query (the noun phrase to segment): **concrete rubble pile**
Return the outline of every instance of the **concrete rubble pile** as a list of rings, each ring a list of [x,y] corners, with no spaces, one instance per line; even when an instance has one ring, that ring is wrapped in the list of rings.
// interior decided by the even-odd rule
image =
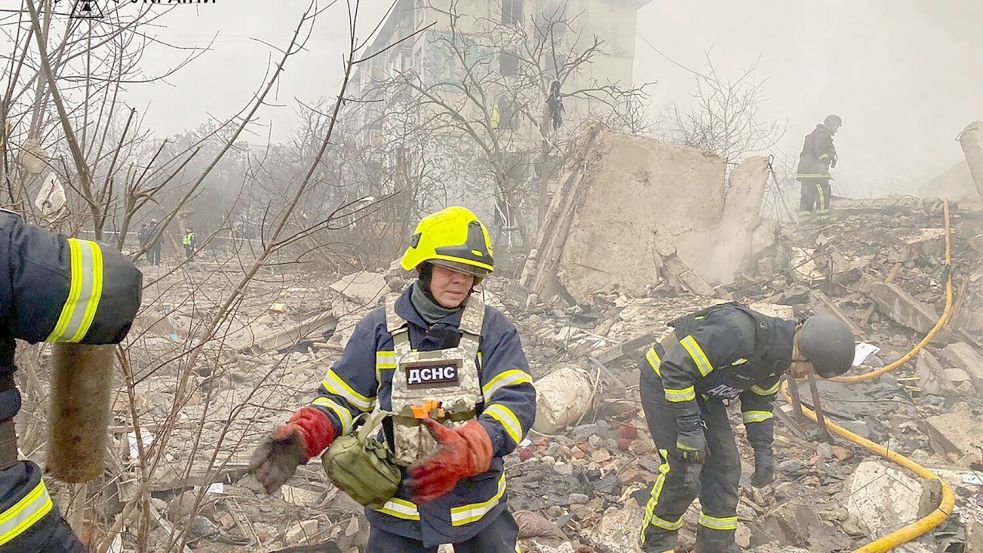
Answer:
[[[658,474],[659,461],[640,407],[637,382],[641,353],[666,331],[666,323],[693,310],[733,299],[794,318],[822,311],[847,320],[862,341],[877,347],[855,371],[867,372],[903,356],[935,324],[946,306],[942,201],[905,198],[836,202],[829,220],[779,224],[758,216],[768,163],[754,159],[735,169],[726,188],[722,162],[684,148],[594,131],[585,138],[580,159],[555,194],[539,249],[530,255],[520,286],[498,276],[486,280],[486,298],[516,322],[538,389],[540,406],[534,430],[507,463],[510,505],[520,523],[523,552],[634,552],[645,499]],[[204,351],[202,365],[214,356],[221,371],[196,374],[196,394],[181,413],[175,449],[169,453],[152,501],[163,522],[197,536],[189,547],[196,551],[280,550],[355,551],[364,545],[368,528],[360,507],[328,483],[317,461],[307,465],[271,500],[244,468],[257,437],[312,397],[317,383],[359,319],[389,291],[399,290],[409,282],[395,265],[377,273],[360,272],[327,280],[303,275],[273,297],[257,296],[241,308],[223,351]],[[983,537],[983,377],[983,206],[963,201],[952,205],[954,298],[950,323],[911,363],[876,379],[856,384],[818,383],[825,413],[833,421],[937,471],[956,491],[957,511],[947,522],[903,549],[907,551],[981,551]],[[731,413],[745,463],[738,540],[749,551],[848,551],[932,511],[939,502],[936,487],[844,440],[822,441],[814,424],[776,425],[777,480],[761,491],[748,485],[752,459],[736,404]],[[182,475],[202,408],[223,414],[244,402],[252,407],[232,440],[218,448],[225,462],[220,470]],[[162,343],[194,340],[204,303],[142,316],[138,340],[152,341],[156,353]],[[150,379],[138,388],[146,417],[163,419],[168,401],[167,379]],[[743,245],[724,263],[710,263],[721,252],[705,238],[724,229]],[[681,530],[680,551],[693,549],[696,505]],[[217,443],[222,427],[209,424],[201,441]],[[197,506],[186,496],[196,485],[207,488]],[[257,386],[263,397],[249,402],[247,396]],[[116,435],[119,448],[127,449],[127,435]],[[777,410],[790,411],[780,398]]]

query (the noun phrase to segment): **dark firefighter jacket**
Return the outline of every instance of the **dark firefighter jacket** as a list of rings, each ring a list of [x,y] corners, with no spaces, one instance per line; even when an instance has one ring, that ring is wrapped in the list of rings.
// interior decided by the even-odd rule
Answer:
[[[0,424],[9,424],[21,407],[21,399],[13,381],[15,338],[31,342],[72,342],[88,344],[111,344],[120,342],[128,331],[140,304],[142,275],[137,268],[115,248],[102,246],[95,242],[53,235],[37,227],[24,223],[17,214],[0,209]],[[0,550],[31,551],[36,544],[45,543],[59,516],[41,478],[41,471],[33,462],[21,461],[0,472]]]
[[[402,485],[395,496],[381,510],[366,510],[370,523],[388,532],[433,544],[463,542],[477,534],[505,508],[507,496],[502,457],[514,450],[530,428],[535,418],[536,396],[526,359],[515,327],[499,310],[486,306],[477,359],[483,400],[478,406],[478,420],[489,434],[495,453],[490,470],[484,474],[463,480],[449,493],[427,504],[415,505]],[[312,403],[330,416],[338,435],[350,433],[353,418],[378,406],[384,410],[391,410],[391,388],[394,368],[394,343],[386,325],[384,308],[378,308],[366,316],[357,326],[341,357],[327,373],[319,388],[318,398]],[[398,299],[395,305],[396,313],[408,321],[410,342],[413,348],[420,351],[432,351],[445,346],[428,333],[429,326],[416,311],[410,300],[411,286]],[[461,314],[460,310],[433,325],[457,328]],[[392,436],[391,424],[388,419],[383,423],[386,436]]]
[[[810,134],[806,136],[798,164],[796,177],[799,181],[831,178],[829,171],[831,165],[838,156],[833,142],[833,136],[829,128],[820,123]]]
[[[749,442],[753,445],[770,445],[773,440],[773,400],[779,389],[781,376],[791,363],[793,338],[796,322],[763,315],[740,305],[731,303],[713,307],[670,323],[679,341],[679,347],[672,348],[668,355],[658,343],[646,353],[647,365],[661,381],[666,400],[676,406],[678,414],[699,413],[701,401],[739,399]]]

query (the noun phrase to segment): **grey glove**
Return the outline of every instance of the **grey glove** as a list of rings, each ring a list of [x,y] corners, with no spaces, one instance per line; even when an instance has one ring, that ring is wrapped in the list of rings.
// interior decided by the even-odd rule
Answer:
[[[305,445],[301,432],[295,425],[287,424],[279,427],[273,432],[262,440],[260,444],[251,456],[249,470],[264,487],[265,491],[269,494],[273,494],[288,480],[293,476],[298,466],[306,462]]]
[[[707,445],[702,423],[698,414],[681,415],[677,420],[677,437],[676,448],[683,460],[690,463],[695,463],[699,464],[703,463],[706,457]]]
[[[774,479],[775,467],[775,463],[773,451],[771,447],[760,447],[754,449],[755,455],[755,469],[751,479],[751,485],[757,488],[761,488],[768,484]]]

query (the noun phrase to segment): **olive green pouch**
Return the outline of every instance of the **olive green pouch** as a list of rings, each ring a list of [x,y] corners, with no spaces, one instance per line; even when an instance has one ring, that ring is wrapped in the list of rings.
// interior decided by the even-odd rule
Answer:
[[[355,434],[351,434],[337,438],[322,456],[322,462],[329,479],[340,489],[361,505],[372,508],[380,508],[396,494],[401,478],[400,469],[392,462],[390,452],[386,444],[376,440],[373,435],[387,413],[382,411],[374,411],[365,421]]]

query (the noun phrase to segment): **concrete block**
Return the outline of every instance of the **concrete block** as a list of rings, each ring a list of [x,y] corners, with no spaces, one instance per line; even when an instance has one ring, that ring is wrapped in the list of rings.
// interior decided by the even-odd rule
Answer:
[[[922,511],[931,510],[928,491],[923,488],[922,483],[895,466],[880,460],[869,459],[860,463],[848,481],[849,497],[847,503],[848,512],[866,526],[872,537],[885,534],[918,519]]]
[[[318,521],[314,519],[310,519],[296,524],[286,533],[285,540],[287,544],[296,545],[309,544],[313,543],[318,533]]]
[[[793,306],[764,303],[751,303],[748,307],[753,310],[768,316],[790,320],[795,319]]]
[[[330,285],[330,288],[342,294],[352,300],[361,303],[374,305],[389,289],[386,281],[382,274],[366,271],[359,272],[347,275]]]
[[[948,345],[943,350],[943,354],[947,360],[957,368],[964,370],[972,381],[978,391],[983,395],[983,357],[971,346],[963,342]]]
[[[897,323],[922,333],[926,333],[935,325],[939,318],[933,307],[920,302],[900,287],[892,283],[874,282],[870,288],[870,296],[877,305],[879,311],[893,320]]]
[[[978,430],[983,423],[983,417],[972,413],[965,403],[956,403],[949,412],[926,418],[923,424],[933,450],[940,455],[949,459],[954,462],[959,462],[967,457],[976,458],[983,447],[983,435]]]
[[[617,551],[621,553],[642,553],[638,543],[638,530],[641,526],[644,516],[644,509],[635,501],[629,498],[620,509],[613,507],[608,509],[592,532],[593,540],[598,547],[605,551]]]

